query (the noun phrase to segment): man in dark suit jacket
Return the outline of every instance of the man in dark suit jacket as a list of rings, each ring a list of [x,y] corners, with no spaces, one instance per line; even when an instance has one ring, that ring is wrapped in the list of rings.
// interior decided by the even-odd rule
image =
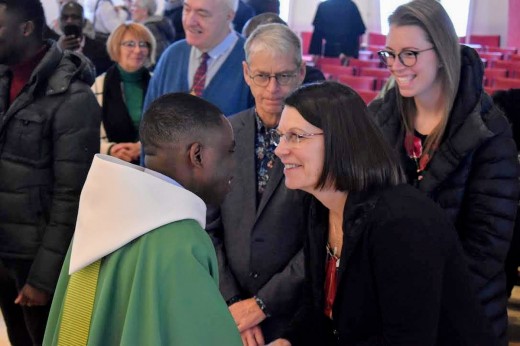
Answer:
[[[357,6],[352,0],[328,0],[319,4],[313,23],[314,27],[314,31],[311,39],[309,51],[311,54],[337,57],[341,54],[351,57],[358,58],[360,42],[360,36],[364,34],[366,28]],[[322,40],[325,40],[325,46],[322,48]]]
[[[219,218],[209,214],[208,231],[214,240],[219,261],[220,288],[247,346],[261,345],[279,337],[287,326],[300,304],[304,277],[302,250],[307,217],[307,196],[301,191],[287,189],[284,184],[283,165],[274,154],[274,145],[269,131],[276,127],[281,115],[285,97],[300,85],[305,75],[305,65],[302,59],[299,39],[288,27],[280,24],[269,24],[259,27],[248,39],[245,46],[246,60],[243,64],[243,73],[255,99],[255,107],[239,113],[229,118],[235,132],[237,166],[234,172],[231,191],[220,208]]]
[[[59,38],[58,43],[61,48],[70,50],[81,53],[87,57],[92,62],[95,67],[97,76],[105,72],[108,68],[114,64],[109,57],[107,51],[106,46],[104,41],[93,39],[83,34],[83,28],[86,21],[83,8],[78,2],[66,2],[61,8],[59,21],[61,30],[64,34]]]

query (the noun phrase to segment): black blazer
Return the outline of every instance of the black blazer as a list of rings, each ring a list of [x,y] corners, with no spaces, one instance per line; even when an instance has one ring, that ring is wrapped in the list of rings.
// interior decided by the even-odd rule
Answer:
[[[215,243],[219,261],[220,289],[226,301],[239,294],[243,299],[256,295],[263,300],[270,315],[261,325],[266,343],[281,336],[283,330],[292,318],[300,304],[304,278],[303,259],[303,245],[305,234],[309,196],[300,191],[289,190],[284,186],[283,167],[278,157],[270,173],[270,178],[262,197],[258,204],[256,195],[257,183],[255,161],[255,120],[254,109],[249,109],[229,118],[234,129],[236,144],[235,156],[237,163],[233,178],[231,191],[220,208],[220,218],[209,223],[207,228]]]
[[[307,271],[305,301],[290,330],[285,336],[294,345],[459,345],[494,345],[496,342],[469,279],[467,265],[463,257],[455,229],[440,208],[415,189],[406,184],[373,193],[350,193],[345,207],[343,224],[344,234],[336,298],[333,307],[333,322],[324,316],[323,310],[328,210],[316,200],[311,208],[308,237],[305,248],[305,267]]]

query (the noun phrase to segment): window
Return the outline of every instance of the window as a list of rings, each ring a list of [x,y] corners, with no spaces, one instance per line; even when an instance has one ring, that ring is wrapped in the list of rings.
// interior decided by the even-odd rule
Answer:
[[[289,23],[289,14],[290,10],[291,0],[280,0],[280,18],[284,20],[287,23]]]
[[[440,1],[448,13],[454,25],[456,32],[459,37],[467,35],[466,34],[471,0],[459,0],[455,1],[451,0],[440,0]],[[409,2],[409,0],[380,0],[381,31],[385,35],[389,33],[388,19],[389,15],[400,5]]]

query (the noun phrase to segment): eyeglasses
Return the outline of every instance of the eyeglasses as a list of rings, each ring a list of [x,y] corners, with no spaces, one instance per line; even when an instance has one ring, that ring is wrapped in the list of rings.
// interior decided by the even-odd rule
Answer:
[[[272,142],[277,146],[279,145],[282,137],[284,138],[287,143],[292,144],[298,144],[304,139],[312,138],[314,136],[322,135],[325,133],[303,133],[299,134],[291,131],[289,131],[283,134],[278,131],[279,130],[274,129],[270,131]]]
[[[149,49],[149,43],[144,41],[137,41],[139,42],[133,41],[122,41],[120,45],[129,48],[135,48],[136,46],[140,46],[138,47],[144,49]]]
[[[270,75],[270,74],[261,73],[254,75],[249,75],[249,76],[257,86],[266,87],[270,82],[271,78],[275,78],[276,82],[280,85],[283,86],[287,85],[293,81],[297,74],[293,72],[294,73],[279,73]]]
[[[387,67],[392,65],[395,61],[396,55],[402,64],[407,67],[411,67],[415,65],[417,61],[417,57],[420,53],[431,50],[435,50],[435,46],[427,49],[421,50],[410,50],[406,49],[397,54],[391,51],[386,50],[382,50],[377,53],[380,59]]]

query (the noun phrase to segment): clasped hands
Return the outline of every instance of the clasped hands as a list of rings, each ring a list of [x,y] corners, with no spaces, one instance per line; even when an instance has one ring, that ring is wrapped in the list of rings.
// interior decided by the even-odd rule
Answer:
[[[125,143],[117,143],[111,146],[110,149],[109,155],[113,156],[125,161],[129,162],[136,161],[139,159],[141,152],[141,143],[139,142],[134,143],[130,142]]]

